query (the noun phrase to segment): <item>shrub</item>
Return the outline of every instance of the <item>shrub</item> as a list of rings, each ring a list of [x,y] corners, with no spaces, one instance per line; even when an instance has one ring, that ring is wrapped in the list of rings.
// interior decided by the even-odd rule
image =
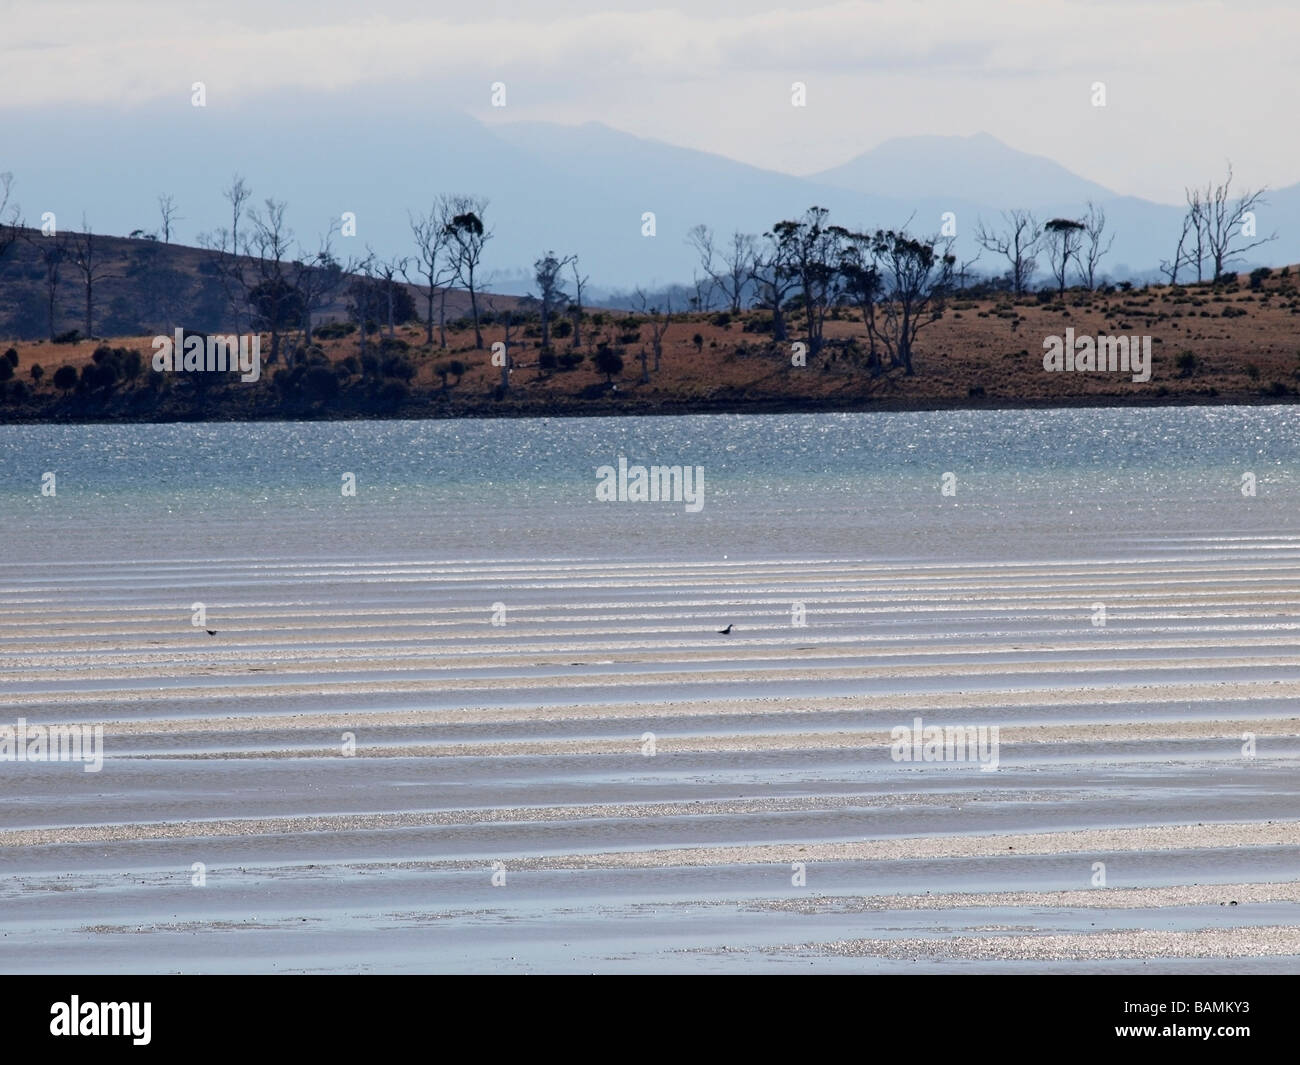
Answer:
[[[605,374],[608,382],[612,384],[612,376],[621,374],[624,368],[624,363],[621,356],[607,347],[602,345],[595,358],[595,362],[598,372]]]
[[[310,365],[303,373],[299,386],[303,394],[308,398],[314,401],[324,401],[334,397],[338,393],[339,384],[338,379],[333,371],[326,366],[316,365]]]
[[[407,399],[409,390],[404,382],[397,380],[389,380],[379,389],[378,398],[382,404],[390,408],[395,408]]]
[[[38,385],[44,374],[43,368],[39,363],[31,365],[29,373],[34,383]]]
[[[15,348],[11,347],[4,352],[4,359],[8,361],[12,367],[16,369],[19,363],[19,358],[17,350]]]
[[[78,343],[81,337],[80,333],[78,329],[72,329],[62,333],[58,334],[53,338],[53,342],[57,344],[73,344]]]
[[[731,321],[731,315],[727,312],[721,312],[714,315],[711,320],[713,325],[723,328],[729,328]]]
[[[88,390],[108,390],[117,382],[117,374],[114,364],[108,360],[100,363],[91,362],[83,366],[81,373],[81,385]]]
[[[393,355],[384,359],[381,365],[381,369],[384,376],[408,382],[416,375],[416,369],[410,361],[402,356]]]
[[[1179,371],[1180,376],[1185,377],[1191,376],[1196,370],[1198,361],[1194,353],[1190,351],[1184,351],[1176,358],[1176,365]]]
[[[447,377],[453,375],[457,378],[454,384],[458,384],[461,378],[468,370],[467,366],[462,360],[454,359],[436,364],[433,368],[434,373],[440,377],[444,389],[448,388]]]
[[[14,375],[14,369],[11,363],[6,359],[0,357],[0,382],[9,381]]]
[[[566,351],[558,355],[561,371],[572,371],[584,361],[584,356],[578,352],[570,351]]]
[[[55,372],[52,379],[55,386],[60,389],[66,392],[75,386],[77,379],[77,373],[74,367],[68,365],[64,365]]]
[[[554,371],[558,365],[558,359],[553,349],[549,347],[544,347],[539,354],[539,366],[542,371]]]
[[[353,322],[338,321],[324,324],[313,329],[313,335],[325,339],[338,339],[356,332],[357,325]]]
[[[695,346],[698,354],[702,351],[704,340],[703,336],[699,333],[696,333],[692,338],[692,342]]]

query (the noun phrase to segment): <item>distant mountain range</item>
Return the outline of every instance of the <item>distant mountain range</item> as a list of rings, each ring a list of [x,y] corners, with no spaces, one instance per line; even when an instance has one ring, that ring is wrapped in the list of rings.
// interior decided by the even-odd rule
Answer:
[[[1080,216],[1089,198],[1104,206],[1117,237],[1103,270],[1117,278],[1153,275],[1160,259],[1169,257],[1178,232],[1182,208],[1119,195],[1045,158],[1019,152],[984,132],[967,137],[916,136],[890,140],[839,166],[805,178],[772,172],[718,156],[629,135],[599,124],[564,126],[533,122],[485,124],[467,116],[440,113],[436,101],[372,93],[314,95],[295,91],[245,105],[192,108],[185,93],[173,104],[125,112],[106,105],[72,113],[33,110],[0,113],[0,170],[11,170],[29,225],[54,210],[64,228],[79,228],[83,211],[95,230],[122,236],[136,229],[157,230],[157,194],[174,195],[182,217],[174,240],[194,244],[196,234],[230,223],[221,190],[238,170],[253,188],[256,202],[269,195],[289,202],[288,220],[307,246],[346,210],[357,213],[358,236],[335,241],[344,256],[370,245],[383,256],[408,252],[407,210],[420,211],[440,192],[466,192],[489,197],[488,221],[497,231],[483,262],[501,292],[527,292],[531,262],[548,249],[578,253],[597,290],[690,281],[695,258],[684,237],[694,224],[758,232],[817,203],[850,228],[910,225],[917,232],[936,232],[944,211],[956,212],[961,258],[976,254],[971,235],[979,216],[993,222],[1001,208],[1029,207],[1041,216]],[[1300,261],[1300,185],[1270,191],[1258,227],[1280,236],[1238,267]],[[642,236],[643,212],[655,213],[656,236]],[[987,252],[975,269],[1002,272]],[[1189,173],[1188,184],[1221,176]]]
[[[891,139],[840,166],[814,174],[810,180],[867,194],[889,190],[889,195],[944,200],[958,187],[964,199],[978,204],[1031,209],[1042,212],[1062,203],[1084,204],[1090,199],[1100,202],[1121,198],[1113,191],[1079,177],[1048,158],[1016,151],[985,132],[966,137],[922,136]]]

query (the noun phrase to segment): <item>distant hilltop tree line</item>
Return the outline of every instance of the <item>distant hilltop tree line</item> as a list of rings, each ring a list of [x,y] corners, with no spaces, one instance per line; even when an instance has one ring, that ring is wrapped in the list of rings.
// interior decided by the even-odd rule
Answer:
[[[310,375],[304,361],[316,348],[314,337],[356,332],[359,348],[353,372],[409,383],[416,370],[398,352],[397,325],[419,320],[428,346],[446,350],[449,325],[473,330],[474,350],[484,350],[483,326],[488,320],[505,329],[498,396],[509,390],[513,340],[530,321],[540,330],[540,369],[574,368],[585,339],[596,348],[588,357],[610,385],[623,370],[624,347],[594,335],[584,301],[589,281],[575,255],[545,251],[532,265],[536,293],[518,300],[488,295],[484,258],[493,237],[486,199],[465,195],[438,195],[425,213],[408,213],[411,254],[384,258],[370,248],[345,259],[336,254],[335,238],[348,234],[345,215],[310,247],[298,242],[285,220],[286,201],[269,198],[254,207],[250,187],[237,173],[224,191],[232,223],[198,239],[207,256],[198,268],[214,298],[208,311],[238,332],[257,331],[270,337],[265,362],[278,365],[317,398],[329,398],[337,385],[317,363]],[[913,375],[915,343],[922,329],[941,317],[954,291],[1028,293],[1044,261],[1058,298],[1074,283],[1093,291],[1113,241],[1103,209],[1090,202],[1082,218],[1037,219],[1031,211],[1007,210],[996,226],[978,222],[974,236],[981,253],[958,264],[952,235],[918,236],[907,229],[854,229],[832,222],[827,209],[813,205],[797,218],[781,220],[761,235],[736,232],[722,239],[703,223],[687,233],[698,262],[691,290],[674,289],[652,298],[638,288],[630,300],[637,313],[624,321],[624,339],[650,324],[650,351],[640,346],[641,379],[648,382],[650,356],[659,370],[663,337],[677,313],[760,310],[773,342],[798,348],[809,359],[823,351],[825,320],[848,313],[861,320],[867,347],[860,361],[873,377],[895,370]],[[93,339],[102,292],[117,263],[83,219],[81,232],[51,233],[27,228],[12,196],[13,175],[0,173],[0,262],[19,240],[30,246],[50,340]],[[1160,267],[1172,286],[1182,277],[1222,279],[1245,252],[1276,238],[1255,233],[1255,210],[1264,204],[1262,190],[1231,195],[1232,165],[1221,184],[1187,190],[1187,206],[1173,256]],[[100,345],[86,385],[69,366],[51,375],[56,388],[106,389],[141,372],[128,354]],[[170,243],[179,214],[173,196],[159,196],[160,233],[133,232],[158,244]],[[55,334],[60,298],[72,280],[82,329]],[[1005,271],[994,277],[977,278],[972,269],[985,251],[1006,263]],[[143,272],[131,277],[141,288],[166,290],[167,274]],[[449,323],[446,299],[455,291],[463,293],[469,313]],[[433,368],[444,384],[468,371],[462,359]],[[160,307],[179,325],[192,314],[192,307]],[[321,318],[341,305],[348,321],[320,324]],[[568,339],[569,354],[556,352],[556,339]]]
[[[1004,211],[1000,229],[978,225],[975,238],[980,248],[1007,260],[1008,268],[1004,277],[1013,294],[1019,295],[1028,290],[1043,255],[1048,259],[1049,273],[1059,295],[1065,291],[1072,261],[1077,284],[1092,291],[1098,286],[1100,263],[1112,246],[1114,235],[1108,235],[1105,211],[1090,201],[1083,219],[1054,218],[1041,223],[1029,210]],[[1245,253],[1276,239],[1276,234],[1258,235],[1256,210],[1266,205],[1262,190],[1247,190],[1234,197],[1231,191],[1233,173],[1230,163],[1223,182],[1185,190],[1186,206],[1174,254],[1159,264],[1160,272],[1171,285],[1178,285],[1180,273],[1195,274],[1195,281],[1235,279],[1231,266],[1240,262]]]
[[[384,258],[370,248],[345,260],[337,255],[333,244],[343,227],[336,221],[312,248],[299,243],[286,222],[286,202],[270,198],[252,207],[252,191],[237,173],[223,194],[230,207],[230,226],[200,237],[200,246],[209,251],[235,333],[249,328],[269,335],[266,363],[292,369],[296,354],[311,348],[316,321],[324,309],[342,297],[357,330],[363,361],[373,329],[385,326],[391,338],[397,324],[415,317],[410,291],[418,290],[427,343],[446,347],[446,299],[457,288],[467,295],[476,349],[483,349],[484,253],[495,234],[487,219],[487,200],[466,195],[440,195],[425,213],[408,216],[414,254]],[[746,299],[771,311],[774,340],[786,340],[788,316],[800,315],[809,356],[822,347],[822,329],[829,307],[846,300],[862,309],[871,344],[870,364],[876,373],[887,363],[912,373],[912,348],[919,329],[939,315],[955,263],[946,238],[916,238],[903,231],[856,232],[829,222],[825,208],[812,207],[800,219],[779,221],[765,237],[761,251],[749,238],[739,238],[727,259],[726,275],[716,270],[710,279],[728,293],[736,308]],[[83,223],[83,232],[49,236],[24,228],[15,208],[11,212],[0,252],[21,235],[39,251],[45,271],[51,339],[63,267],[72,263],[82,282],[84,337],[95,337],[96,291],[109,276],[101,239]],[[525,304],[542,319],[543,347],[549,349],[552,322],[563,316],[571,322],[572,348],[581,347],[584,291],[589,279],[580,271],[578,257],[547,251],[533,264],[538,293]],[[173,197],[158,197],[164,243],[179,216]],[[671,306],[665,299],[663,309],[638,293],[642,312],[650,319],[671,319]],[[705,229],[693,238],[712,264],[711,237]],[[604,373],[614,373],[612,356],[605,355]],[[6,175],[4,189],[6,205],[12,179]],[[501,387],[508,387],[508,368],[504,365]]]

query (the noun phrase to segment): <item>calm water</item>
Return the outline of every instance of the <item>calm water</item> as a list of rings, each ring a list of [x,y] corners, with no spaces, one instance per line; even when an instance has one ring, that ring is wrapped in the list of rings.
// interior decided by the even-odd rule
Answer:
[[[1133,557],[1173,539],[1290,536],[1300,513],[1300,421],[1289,407],[463,421],[0,427],[0,517],[9,562],[295,558],[690,558],[1018,558]],[[631,463],[703,466],[706,506],[693,515],[680,504],[598,503],[596,468],[623,456]],[[1256,474],[1257,496],[1247,499],[1239,489],[1243,472]],[[56,473],[57,497],[40,495],[41,475]],[[341,495],[342,474],[356,474],[356,498]],[[955,475],[955,497],[939,492],[944,473]]]

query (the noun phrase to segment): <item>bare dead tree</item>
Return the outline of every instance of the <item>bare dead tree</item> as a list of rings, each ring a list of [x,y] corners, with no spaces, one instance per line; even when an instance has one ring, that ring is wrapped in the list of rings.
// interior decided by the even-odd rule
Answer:
[[[651,331],[651,346],[654,356],[654,373],[660,372],[664,336],[672,324],[671,296],[665,296],[665,308],[661,311],[657,305],[650,304],[647,295],[638,287],[634,294],[636,308],[649,324]],[[642,348],[643,366],[644,372],[644,348]],[[648,377],[644,377],[643,383],[648,382]]]
[[[1213,191],[1207,187],[1204,198],[1199,188],[1185,190],[1188,209],[1184,225],[1188,230],[1191,240],[1188,249],[1188,263],[1195,266],[1198,282],[1203,281],[1203,268],[1208,231],[1208,200]]]
[[[198,245],[213,253],[216,274],[229,308],[235,332],[241,332],[249,307],[248,279],[244,262],[233,245],[231,233],[223,227],[212,233],[201,233],[198,238]]]
[[[349,285],[350,309],[359,331],[359,356],[361,376],[364,380],[368,338],[368,324],[374,309],[375,298],[376,256],[368,246],[365,255],[351,259],[344,269],[351,281]]]
[[[477,350],[483,347],[479,316],[475,276],[480,264],[485,245],[495,234],[482,220],[488,203],[486,199],[462,196],[452,198],[450,209],[452,216],[447,226],[457,282],[466,289],[470,298]]]
[[[658,373],[660,371],[664,337],[673,320],[672,302],[670,296],[666,296],[664,312],[660,317],[656,308],[652,313],[651,327],[652,331],[652,345],[654,353],[654,372]]]
[[[1109,253],[1114,240],[1114,233],[1107,240],[1105,235],[1107,219],[1103,208],[1088,200],[1087,212],[1083,221],[1083,234],[1084,246],[1081,250],[1079,260],[1080,274],[1090,292],[1095,290],[1098,265],[1103,257]]]
[[[1269,236],[1255,239],[1254,214],[1257,207],[1267,205],[1262,198],[1265,189],[1252,191],[1248,189],[1234,199],[1229,192],[1234,173],[1229,161],[1226,179],[1222,183],[1209,190],[1205,206],[1205,240],[1213,270],[1213,277],[1216,281],[1223,275],[1226,267],[1252,249],[1276,239],[1276,231]]]
[[[745,294],[753,282],[756,253],[755,237],[736,230],[719,252],[715,247],[713,231],[707,226],[700,224],[691,229],[686,238],[688,243],[696,249],[701,267],[711,282],[721,291],[728,302],[732,314],[739,314],[742,309]]]
[[[975,236],[976,242],[984,249],[1006,258],[1010,266],[1009,274],[1014,294],[1018,296],[1025,292],[1032,279],[1036,266],[1036,254],[1043,237],[1043,228],[1031,212],[1017,209],[1002,213],[1004,228],[1000,230],[988,229],[981,220],[978,224]]]
[[[581,324],[583,312],[583,296],[589,277],[581,274],[578,263],[578,257],[574,254],[571,266],[574,282],[574,293],[569,309],[573,319],[573,340],[571,346],[574,350],[581,345]]]
[[[982,252],[977,252],[973,258],[961,262],[954,268],[954,277],[956,278],[958,290],[964,291],[967,286],[967,277],[972,267],[978,262],[982,255]]]
[[[698,311],[706,313],[712,310],[714,292],[716,288],[714,281],[706,275],[702,277],[693,270],[692,281],[695,292],[693,299],[694,308]]]
[[[58,292],[62,277],[62,270],[69,257],[68,239],[63,235],[44,235],[35,230],[25,232],[24,239],[33,249],[43,270],[42,282],[44,290],[48,337],[52,343],[56,334],[56,312]]]
[[[562,284],[561,275],[564,268],[576,261],[576,256],[571,255],[559,260],[553,251],[548,251],[545,255],[534,262],[534,276],[538,288],[541,312],[542,345],[544,350],[550,347],[550,318],[553,310],[566,296]]]
[[[85,302],[85,337],[93,338],[93,322],[95,302],[94,295],[95,285],[111,277],[102,255],[102,244],[96,239],[83,215],[82,232],[68,234],[69,258],[81,276],[84,288]]]
[[[1159,267],[1160,271],[1168,278],[1170,285],[1177,285],[1179,272],[1183,266],[1190,266],[1192,262],[1191,253],[1187,246],[1189,236],[1192,232],[1194,224],[1192,215],[1190,211],[1183,215],[1180,235],[1174,255],[1171,260],[1161,260]]]
[[[231,247],[235,252],[239,250],[238,228],[243,212],[244,204],[251,198],[252,189],[245,184],[244,180],[239,174],[234,173],[230,187],[223,191],[224,198],[230,203],[232,211],[232,224],[230,232]]]
[[[280,355],[281,341],[284,330],[298,326],[301,320],[300,306],[301,298],[293,282],[294,269],[290,251],[293,241],[293,232],[285,221],[286,202],[267,198],[262,210],[250,209],[247,216],[252,229],[244,252],[255,275],[255,283],[248,287],[250,302],[258,320],[253,324],[270,332],[271,343],[267,363],[275,363]],[[292,369],[292,357],[285,359],[285,365]]]
[[[383,308],[385,312],[389,338],[395,336],[395,322],[394,318],[397,280],[399,276],[404,277],[409,265],[409,259],[402,257],[395,257],[384,260],[376,260],[376,274],[383,282]]]
[[[173,226],[176,221],[183,220],[183,217],[178,215],[174,197],[169,194],[160,194],[157,199],[162,226],[163,242],[169,244]]]
[[[334,256],[332,242],[339,223],[332,222],[327,232],[320,240],[316,252],[308,252],[300,246],[298,257],[293,263],[292,283],[299,293],[302,313],[301,326],[302,343],[305,347],[313,343],[313,316],[329,303],[342,285],[345,277],[342,266]]]
[[[423,279],[422,292],[427,302],[426,343],[433,345],[434,301],[440,296],[438,322],[441,348],[446,348],[445,304],[448,288],[455,275],[455,266],[450,255],[450,234],[448,230],[451,218],[446,197],[440,197],[431,207],[427,214],[418,217],[407,215],[418,254],[413,261],[415,271]]]
[[[0,259],[2,259],[7,251],[18,239],[23,227],[21,213],[16,203],[10,203],[14,181],[12,173],[3,171],[0,175]]]

